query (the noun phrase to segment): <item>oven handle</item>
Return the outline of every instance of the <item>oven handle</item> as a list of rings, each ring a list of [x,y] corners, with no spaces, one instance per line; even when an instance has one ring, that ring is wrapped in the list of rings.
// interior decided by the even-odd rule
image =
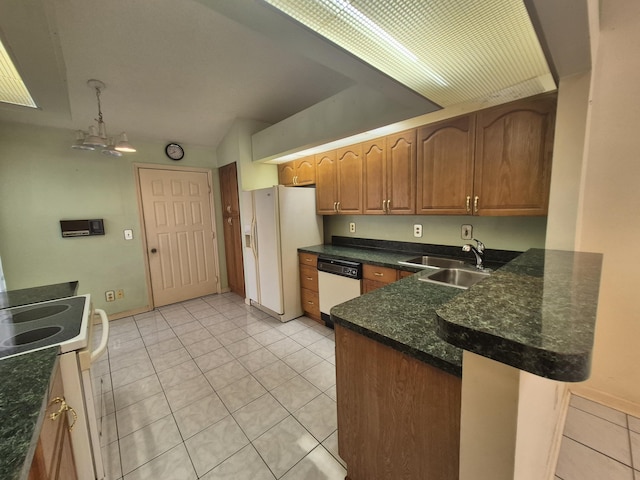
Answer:
[[[102,327],[102,335],[100,343],[96,349],[91,354],[90,361],[92,363],[100,357],[104,352],[106,350],[109,336],[109,321],[107,315],[105,311],[101,309],[96,309],[93,311],[100,316]]]

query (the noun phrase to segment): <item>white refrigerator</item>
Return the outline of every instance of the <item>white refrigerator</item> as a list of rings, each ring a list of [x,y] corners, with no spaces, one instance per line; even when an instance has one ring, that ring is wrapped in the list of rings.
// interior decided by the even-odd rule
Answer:
[[[242,207],[244,268],[247,302],[285,322],[303,315],[300,297],[300,286],[297,248],[315,245],[323,243],[323,228],[322,217],[316,214],[315,188],[305,187],[287,187],[280,185],[273,187],[243,192]]]

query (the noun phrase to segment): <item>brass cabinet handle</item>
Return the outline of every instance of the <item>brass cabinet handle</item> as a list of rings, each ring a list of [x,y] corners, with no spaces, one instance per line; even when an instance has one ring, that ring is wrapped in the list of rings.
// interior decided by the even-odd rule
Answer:
[[[309,300],[306,302],[311,305],[314,305],[314,302]]]
[[[307,276],[306,279],[310,281],[313,280],[313,277],[311,277]]]
[[[374,276],[376,276],[380,277],[384,276],[384,274],[379,272],[374,272]]]
[[[49,415],[50,420],[55,421],[59,416],[68,411],[72,413],[73,417],[73,421],[68,428],[69,432],[72,430],[77,420],[78,416],[74,409],[66,403],[65,399],[60,397],[56,397],[49,402],[49,407],[56,404],[60,404],[59,410]]]
[[[337,203],[339,202],[334,202],[334,206],[333,208],[334,212],[338,213],[337,212]]]
[[[387,201],[387,213],[390,213],[390,205],[391,201],[389,198]]]
[[[475,196],[474,199],[474,212],[477,213],[478,211],[479,196]]]
[[[471,207],[470,204],[471,200],[471,196],[466,196],[466,211],[469,212],[471,211]]]
[[[228,213],[231,213],[231,206],[229,205],[227,205],[226,209]]]
[[[386,213],[386,208],[385,203],[386,205],[386,200],[382,200],[382,207],[383,213]]]
[[[297,181],[298,176],[297,175],[293,177],[293,184],[296,185],[297,185],[298,182]]]
[[[231,225],[232,225],[232,219],[233,218],[229,217],[227,219],[228,224]]]
[[[337,202],[337,207],[336,212],[339,212],[340,210],[340,201]]]

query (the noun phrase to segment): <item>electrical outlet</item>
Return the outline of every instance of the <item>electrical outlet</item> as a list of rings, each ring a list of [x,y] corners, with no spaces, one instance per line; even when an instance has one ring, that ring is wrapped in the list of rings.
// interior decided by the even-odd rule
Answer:
[[[356,226],[355,222],[350,222],[349,225],[349,232],[351,233],[355,233],[356,231]]]
[[[132,240],[133,238],[133,232],[131,229],[128,229],[124,230],[124,239],[127,240]]]
[[[413,231],[414,237],[418,238],[422,237],[422,225],[420,224],[414,224],[413,229]]]
[[[116,299],[123,299],[124,297],[124,293],[123,289],[119,289],[117,290],[116,291]]]
[[[107,302],[111,302],[115,301],[115,292],[112,290],[110,290],[105,292],[105,297]]]
[[[466,240],[472,240],[473,236],[473,229],[472,225],[468,224],[463,224],[461,227],[461,239]]]

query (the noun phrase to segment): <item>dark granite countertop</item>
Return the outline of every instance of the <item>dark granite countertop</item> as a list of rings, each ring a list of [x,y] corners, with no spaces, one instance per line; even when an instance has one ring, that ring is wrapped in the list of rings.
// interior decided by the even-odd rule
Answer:
[[[446,341],[461,348],[546,378],[563,381],[582,381],[588,378],[590,371],[602,259],[601,254],[539,249],[531,249],[495,272],[489,277],[437,309],[437,333]]]
[[[8,358],[0,361],[0,415],[1,420],[0,425],[0,478],[10,480],[27,479],[44,417],[49,388],[54,370],[58,360],[58,347],[53,347],[44,350]]]
[[[9,291],[5,292],[0,292],[0,308],[6,308],[34,303],[77,295],[78,281],[67,282]]]
[[[391,347],[399,351],[457,376],[462,377],[462,350],[444,341],[437,336],[435,309],[461,293],[459,289],[431,284],[418,280],[419,276],[429,272],[422,272],[331,308],[331,316],[334,322]]]
[[[44,417],[52,375],[57,364],[59,347],[52,347],[45,349],[6,358],[0,360],[0,433],[0,479],[14,480],[27,478]],[[0,293],[0,308],[7,308],[77,295],[78,281],[68,282],[10,291]]]
[[[419,281],[418,277],[432,271],[427,270],[332,308],[331,315],[334,322],[454,374],[461,376],[461,348],[540,376],[562,381],[582,381],[589,377],[594,334],[602,254],[532,249],[521,255],[508,258],[513,252],[498,252],[508,263],[500,265],[489,277],[466,291]],[[299,251],[407,270],[417,271],[396,262],[409,258],[406,251],[385,251],[379,244],[375,247],[339,244],[304,247]],[[435,252],[451,255],[452,249]]]

